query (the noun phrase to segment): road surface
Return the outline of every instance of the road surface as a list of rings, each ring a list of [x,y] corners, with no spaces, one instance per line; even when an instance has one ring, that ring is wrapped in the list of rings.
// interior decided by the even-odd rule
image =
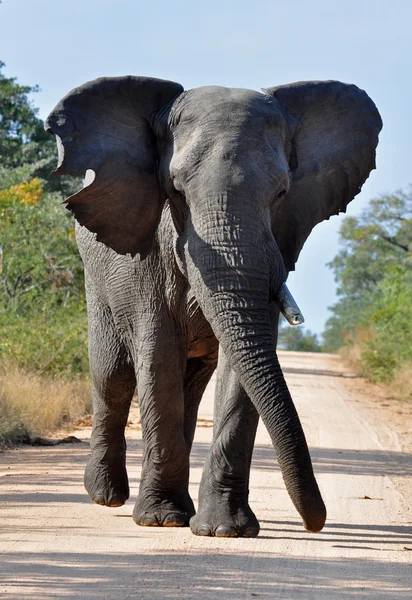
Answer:
[[[75,433],[86,441],[82,444],[20,449],[0,454],[0,521],[1,525],[0,598],[20,600],[31,599],[98,600],[223,599],[241,600],[254,598],[331,600],[338,599],[412,599],[412,456],[401,449],[396,433],[386,424],[369,421],[361,401],[355,401],[338,359],[327,355],[280,353],[280,359],[306,433],[320,487],[328,509],[328,523],[320,535],[305,532],[287,494],[266,431],[260,426],[256,442],[251,479],[251,505],[261,522],[261,533],[257,539],[222,539],[194,537],[188,529],[140,528],[133,523],[131,515],[138,484],[141,455],[140,431],[135,424],[128,431],[128,463],[132,497],[125,506],[113,509],[97,506],[87,499],[82,483],[83,471],[88,452],[89,428]],[[191,492],[196,504],[201,471],[212,435],[212,382],[203,400],[192,458]]]

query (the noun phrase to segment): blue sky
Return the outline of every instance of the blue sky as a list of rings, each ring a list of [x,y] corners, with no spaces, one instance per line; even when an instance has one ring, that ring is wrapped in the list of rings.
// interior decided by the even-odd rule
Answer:
[[[33,97],[42,117],[72,88],[98,76],[129,74],[154,76],[178,81],[186,88],[211,84],[256,89],[299,80],[318,79],[336,79],[356,84],[367,91],[379,108],[384,124],[378,150],[377,167],[349,209],[347,214],[357,214],[372,197],[406,187],[412,180],[411,134],[412,78],[412,2],[408,0],[210,0],[203,2],[184,0],[150,2],[137,0],[4,0],[0,6],[0,59],[7,63],[5,73],[25,84],[39,84],[42,91]],[[327,307],[335,301],[335,285],[331,271],[325,265],[338,251],[338,230],[342,217],[334,217],[316,228],[301,254],[296,271],[290,278],[290,287],[305,316],[307,328],[320,332],[328,315]]]

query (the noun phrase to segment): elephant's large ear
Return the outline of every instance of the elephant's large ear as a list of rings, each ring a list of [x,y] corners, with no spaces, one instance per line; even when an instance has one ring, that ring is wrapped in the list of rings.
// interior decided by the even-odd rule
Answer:
[[[302,82],[271,88],[263,91],[279,100],[287,116],[291,114],[298,119],[292,142],[290,165],[292,176],[291,187],[275,216],[274,233],[288,270],[293,270],[303,245],[315,225],[335,214],[345,211],[348,204],[360,191],[371,170],[375,168],[375,152],[382,123],[379,113],[372,101],[364,91],[355,86],[335,81]]]
[[[165,197],[158,181],[156,170],[156,139],[150,124],[154,115],[182,92],[183,88],[177,83],[150,78],[129,76],[97,79],[73,90],[59,102],[46,121],[44,129],[56,135],[59,152],[59,162],[55,174],[84,175],[89,168],[96,173],[93,182],[67,200],[67,205],[80,224],[97,234],[97,239],[121,254],[131,253],[134,257],[138,252],[143,257],[148,253],[159,221]]]

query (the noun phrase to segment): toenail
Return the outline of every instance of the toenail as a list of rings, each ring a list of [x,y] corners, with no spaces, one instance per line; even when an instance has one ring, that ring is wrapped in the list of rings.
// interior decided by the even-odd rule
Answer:
[[[200,526],[200,527],[195,529],[194,533],[196,533],[196,535],[203,536],[209,536],[211,535],[211,531],[209,527],[205,525],[204,526]]]
[[[153,527],[158,527],[159,525],[159,523],[155,517],[143,517],[136,523],[142,526]]]
[[[105,506],[105,502],[104,497],[99,495],[100,496],[94,496],[92,499],[93,502],[99,505]]]
[[[179,527],[184,526],[185,523],[183,519],[180,515],[176,514],[169,514],[164,518],[163,522],[163,526],[168,527]]]
[[[238,533],[234,527],[223,525],[219,525],[215,531],[215,536],[218,537],[238,537]]]
[[[259,530],[255,528],[251,527],[246,529],[245,529],[243,533],[243,537],[253,538],[258,536]]]

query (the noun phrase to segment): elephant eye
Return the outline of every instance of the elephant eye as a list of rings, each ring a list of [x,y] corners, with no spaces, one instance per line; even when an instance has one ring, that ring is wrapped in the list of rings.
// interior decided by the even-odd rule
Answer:
[[[282,187],[280,191],[277,194],[277,199],[283,199],[286,195],[287,191],[285,187]]]

